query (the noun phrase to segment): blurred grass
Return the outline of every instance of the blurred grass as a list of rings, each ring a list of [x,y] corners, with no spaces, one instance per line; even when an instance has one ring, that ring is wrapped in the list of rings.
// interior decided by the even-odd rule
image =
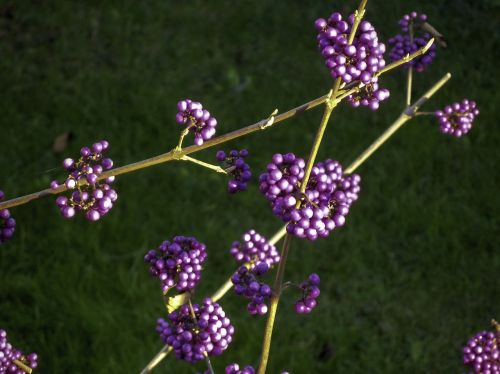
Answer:
[[[399,16],[414,9],[428,14],[433,25],[446,35],[449,45],[425,74],[416,74],[415,96],[450,70],[454,79],[423,108],[430,111],[468,96],[478,102],[482,113],[469,136],[458,140],[440,135],[433,119],[420,118],[405,127],[359,170],[363,178],[362,195],[350,214],[347,226],[327,239],[313,244],[294,240],[286,274],[287,280],[299,281],[314,271],[322,276],[322,293],[318,308],[308,317],[292,314],[294,295],[286,292],[280,305],[268,372],[315,373],[452,373],[462,371],[461,346],[472,333],[488,327],[489,318],[499,317],[500,299],[498,241],[498,108],[499,1],[409,1],[369,2],[367,15],[384,40],[396,33]],[[176,142],[180,129],[174,122],[177,100],[188,97],[200,100],[218,118],[220,135],[268,116],[276,106],[281,112],[327,92],[332,82],[316,50],[313,20],[338,8],[338,3],[307,1],[134,1],[80,2],[21,0],[0,2],[0,114],[0,187],[11,197],[45,188],[52,179],[63,176],[61,170],[44,172],[58,165],[64,156],[51,153],[52,140],[61,133],[71,131],[76,135],[65,155],[76,154],[81,146],[103,138],[111,141],[111,157],[118,166],[167,151]],[[120,198],[112,213],[96,225],[79,218],[69,222],[59,218],[53,199],[45,199],[12,210],[19,224],[15,239],[0,249],[0,323],[16,346],[40,354],[40,373],[137,373],[162,346],[154,330],[156,319],[164,314],[157,280],[150,278],[142,259],[144,252],[176,234],[192,234],[208,245],[209,256],[198,296],[210,294],[228,277],[235,266],[227,253],[230,243],[251,227],[269,237],[280,226],[254,184],[247,193],[228,197],[222,177],[192,165],[171,163],[123,176],[117,182]],[[343,105],[333,116],[319,155],[320,159],[331,157],[348,164],[397,116],[404,101],[404,74],[401,70],[383,78],[383,83],[391,89],[391,99],[376,113]],[[226,146],[250,149],[253,172],[258,175],[273,153],[292,151],[306,158],[322,113],[319,108],[264,132],[237,140]],[[244,302],[230,294],[221,301],[238,330],[230,350],[212,362],[220,374],[227,363],[258,364],[264,320],[247,317]],[[160,373],[194,373],[204,366],[191,367],[170,357],[156,369]],[[340,8],[345,13],[355,8],[358,2],[345,0]],[[197,155],[212,162],[214,149]]]

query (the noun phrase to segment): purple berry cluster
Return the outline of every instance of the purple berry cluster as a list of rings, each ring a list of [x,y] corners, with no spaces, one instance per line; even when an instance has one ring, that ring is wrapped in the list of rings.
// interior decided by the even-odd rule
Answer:
[[[331,231],[344,225],[350,206],[358,197],[360,177],[356,175],[348,176],[343,174],[342,167],[338,161],[328,160],[316,164],[312,169],[305,193],[300,193],[300,184],[303,178],[303,160],[296,157],[292,154],[282,155],[277,153],[267,168],[267,172],[260,175],[260,190],[272,204],[274,214],[281,218],[284,222],[288,222],[287,231],[292,235],[310,240],[315,240],[319,237],[327,237]]]
[[[359,80],[366,84],[370,83],[375,73],[385,66],[385,61],[383,55],[385,51],[385,45],[378,40],[377,33],[372,25],[367,21],[362,21],[359,26],[352,44],[347,43],[349,36],[355,17],[351,14],[346,21],[342,19],[342,15],[337,12],[333,12],[327,20],[320,18],[315,21],[315,26],[319,33],[317,37],[319,49],[333,78],[341,78],[343,82],[348,83],[355,80]]]
[[[16,221],[11,215],[9,209],[0,209],[0,245],[6,242],[12,238],[14,234],[16,225]],[[0,201],[4,199],[5,195],[3,191],[0,190]]]
[[[160,318],[157,323],[157,331],[160,335],[162,341],[166,344],[172,347],[177,357],[190,363],[194,363],[203,359],[207,353],[210,356],[217,356],[227,349],[232,340],[234,329],[222,308],[218,303],[213,302],[210,298],[206,298],[201,305],[193,304],[195,318],[193,318],[189,305],[185,304],[168,315],[168,321]]]
[[[225,368],[225,374],[255,374],[255,370],[252,366],[248,365],[240,369],[240,366],[236,363],[232,363]]]
[[[234,289],[236,294],[251,300],[247,306],[248,312],[252,315],[263,315],[267,313],[268,309],[266,302],[270,297],[272,293],[271,287],[257,279],[269,270],[269,265],[265,262],[259,262],[252,270],[242,265],[232,277],[231,280],[235,287]]]
[[[230,253],[236,260],[240,264],[250,264],[252,269],[258,262],[266,262],[269,267],[271,267],[280,261],[280,256],[275,246],[269,243],[266,238],[252,229],[245,233],[242,238],[242,241],[234,241],[231,246]]]
[[[215,134],[216,130],[217,121],[205,108],[204,110],[201,103],[186,99],[178,102],[177,106],[178,112],[176,115],[176,120],[178,124],[185,125],[189,128],[189,131],[194,133],[194,144],[198,145],[202,145],[204,141],[208,140]]]
[[[255,374],[255,370],[252,366],[248,365],[243,368],[240,369],[240,366],[236,363],[232,363],[225,368],[225,374]],[[283,371],[285,372],[281,372],[281,374],[288,374],[290,373]]]
[[[440,124],[440,129],[442,133],[451,135],[456,137],[460,137],[468,133],[472,127],[473,122],[476,116],[479,115],[479,110],[475,102],[471,100],[465,99],[459,102],[446,106],[444,109],[436,111],[435,114]]]
[[[201,279],[202,266],[206,259],[207,255],[205,244],[200,243],[195,237],[177,236],[171,241],[165,241],[155,250],[150,250],[144,257],[145,262],[150,264],[150,273],[161,280],[163,293],[166,294],[170,289],[174,287],[181,292],[189,291],[193,290]]]
[[[272,162],[267,165],[267,171],[259,176],[259,187],[261,192],[272,205],[274,214],[282,218],[285,222],[289,220],[290,211],[294,208],[297,203],[297,193],[300,187],[300,183],[304,176],[305,161],[301,158],[296,157],[293,153],[275,154],[272,158]]]
[[[345,193],[345,198],[344,203],[349,207],[358,199],[361,188],[360,186],[361,178],[358,174],[352,174],[346,175],[344,174],[340,181],[337,182],[337,188]]]
[[[369,83],[362,87],[359,92],[354,93],[348,96],[347,99],[353,107],[366,106],[372,110],[376,110],[380,107],[380,102],[387,99],[390,95],[389,90],[384,88],[379,88],[378,79],[374,78],[371,83]]]
[[[422,31],[421,24],[427,21],[427,17],[424,13],[420,15],[414,11],[406,15],[398,22],[404,34],[399,34],[389,40],[388,43],[393,48],[390,52],[390,57],[392,61],[397,61],[405,56],[414,52],[423,47],[427,44],[431,37],[429,33],[424,32],[418,33]],[[436,46],[434,43],[425,54],[415,58],[404,66],[413,66],[417,72],[421,72],[425,70],[427,66],[432,63],[436,56]],[[410,25],[412,25],[413,31],[413,40],[409,33]]]
[[[5,374],[9,373],[16,374],[23,374],[26,372],[20,368],[14,361],[16,360],[31,368],[31,369],[35,369],[38,365],[38,357],[36,353],[32,353],[26,356],[19,350],[15,349],[7,340],[7,335],[6,331],[0,329],[0,374]]]
[[[488,373],[493,374],[500,374],[500,326],[496,325],[497,328],[497,332],[485,331],[480,332],[471,338],[463,349],[463,356],[464,364],[473,369],[473,373],[479,373],[484,374]]]
[[[320,278],[318,274],[312,273],[308,278],[308,280],[300,284],[300,288],[302,291],[302,295],[300,299],[295,303],[295,309],[296,313],[301,314],[306,314],[311,312],[315,308],[317,303],[316,299],[319,297],[320,293],[319,285],[320,283]]]
[[[421,26],[419,25],[427,21],[427,15],[425,14],[420,14],[420,15],[415,11],[413,11],[408,14],[406,14],[400,19],[399,24],[403,32],[408,33],[410,30],[410,25],[411,25],[415,28]]]
[[[248,155],[248,150],[244,149],[239,151],[235,150],[231,150],[227,155],[223,150],[219,150],[216,154],[216,159],[223,164],[223,169],[233,178],[228,183],[227,188],[229,193],[233,194],[239,191],[245,191],[247,188],[247,184],[252,175],[249,165],[244,160]]]
[[[80,151],[81,156],[78,161],[68,158],[63,161],[63,166],[70,174],[64,183],[69,190],[74,190],[68,197],[64,196],[60,196],[55,200],[63,217],[68,218],[73,218],[77,211],[84,211],[87,219],[91,221],[96,221],[108,213],[111,209],[118,196],[115,190],[109,186],[115,179],[114,175],[103,180],[104,182],[98,180],[100,174],[105,170],[110,170],[113,166],[113,161],[109,158],[104,158],[104,153],[109,147],[109,143],[105,140],[93,143],[92,147],[83,147]],[[52,181],[50,185],[51,189],[57,189],[60,184],[56,181]]]

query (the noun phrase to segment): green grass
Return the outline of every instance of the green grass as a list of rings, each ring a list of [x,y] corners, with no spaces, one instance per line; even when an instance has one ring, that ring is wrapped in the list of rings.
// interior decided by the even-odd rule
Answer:
[[[449,70],[454,78],[423,110],[431,110],[466,97],[477,100],[482,112],[469,136],[458,140],[440,134],[432,118],[419,118],[403,128],[359,170],[363,178],[361,200],[353,207],[346,226],[327,239],[312,243],[293,240],[285,279],[299,281],[315,270],[322,276],[322,293],[315,313],[305,317],[292,314],[294,294],[286,291],[279,308],[268,373],[286,369],[292,373],[461,373],[461,346],[472,333],[488,327],[489,318],[500,317],[498,234],[498,119],[497,60],[499,3],[495,1],[418,1],[369,1],[367,15],[385,40],[397,32],[397,19],[412,8],[427,13],[433,24],[448,37],[449,46],[425,74],[415,74],[415,95],[422,92]],[[219,120],[219,135],[267,117],[276,107],[283,111],[325,93],[332,83],[316,50],[313,20],[338,8],[340,2],[296,1],[125,1],[47,2],[20,0],[0,3],[0,150],[0,186],[10,198],[42,189],[54,178],[63,176],[62,169],[46,172],[83,146],[105,137],[112,144],[110,154],[118,166],[170,150],[181,132],[174,120],[177,100],[188,97],[200,100]],[[137,373],[162,346],[154,330],[156,318],[164,315],[157,279],[150,278],[142,259],[146,251],[176,234],[194,235],[208,245],[209,256],[197,297],[212,293],[236,267],[228,254],[230,243],[251,227],[270,237],[280,226],[254,182],[247,193],[227,197],[224,178],[194,165],[170,163],[120,177],[117,183],[120,199],[110,215],[97,224],[60,218],[52,198],[11,209],[19,224],[15,239],[0,249],[0,323],[16,346],[40,354],[40,373]],[[391,89],[391,99],[375,114],[343,104],[333,115],[318,157],[350,162],[400,113],[404,99],[404,72],[398,71],[384,77],[383,83]],[[292,151],[306,158],[322,113],[318,108],[266,131],[234,141],[226,147],[248,147],[254,174],[261,172],[273,153]],[[237,330],[233,344],[223,356],[212,360],[218,374],[229,362],[257,365],[265,320],[247,317],[244,301],[229,294],[222,301]],[[157,368],[158,373],[194,373],[204,365],[193,368],[170,357]],[[69,130],[76,136],[64,155],[54,155],[50,148],[54,137]],[[358,2],[345,0],[340,8],[344,13],[355,8]],[[214,161],[214,149],[197,154],[203,160]]]

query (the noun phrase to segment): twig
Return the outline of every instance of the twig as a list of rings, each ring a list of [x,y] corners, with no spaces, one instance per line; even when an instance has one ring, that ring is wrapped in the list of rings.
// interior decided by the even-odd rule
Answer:
[[[225,170],[219,166],[204,162],[188,156],[186,155],[185,155],[180,158],[180,160],[188,161],[204,167],[215,171],[219,173],[227,174],[226,170]]]
[[[140,374],[147,374],[151,373],[154,368],[174,349],[168,345],[165,345],[153,358],[143,370],[142,370]]]
[[[407,90],[406,101],[406,105],[409,106],[411,105],[412,91],[413,71],[413,67],[411,64],[408,66],[407,79]],[[410,21],[409,29],[410,43],[413,43],[414,38],[413,27],[413,21]]]
[[[376,73],[375,76],[377,77],[383,74],[388,71],[407,63],[415,58],[425,54],[432,45],[434,42],[434,38],[431,38],[424,47],[416,51],[411,54],[409,54],[399,60],[387,65]]]
[[[214,374],[214,371],[207,352],[205,350],[204,354],[206,363],[209,370],[210,374]],[[198,323],[194,309],[192,304],[191,299],[188,299],[188,303],[191,314],[192,317],[196,324],[198,324]]]
[[[22,361],[16,359],[12,361],[14,362],[13,363],[22,370],[26,373],[31,374],[33,369],[22,362]]]
[[[451,78],[451,74],[447,73],[437,82],[420,98],[411,106],[405,109],[391,126],[390,126],[359,156],[354,161],[354,162],[345,169],[345,174],[351,174],[364,162],[384,143],[405,123],[415,116],[419,108],[437,91]]]
[[[265,330],[261,357],[258,372],[258,374],[265,374],[267,366],[272,338],[274,322],[281,293],[286,261],[288,256],[291,239],[291,235],[286,234],[281,253],[281,258],[276,276],[272,295],[270,301],[269,313]]]

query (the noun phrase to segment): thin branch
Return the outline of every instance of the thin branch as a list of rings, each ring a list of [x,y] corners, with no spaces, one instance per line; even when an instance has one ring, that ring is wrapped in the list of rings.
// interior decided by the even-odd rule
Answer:
[[[409,54],[399,60],[387,65],[376,73],[375,76],[377,77],[383,74],[388,71],[398,67],[403,64],[407,63],[415,58],[425,54],[432,45],[434,42],[434,38],[431,38],[424,47],[416,51],[411,54]]]
[[[210,374],[214,374],[214,371],[209,357],[207,352],[205,350],[204,354],[206,363]],[[191,299],[188,299],[188,303],[191,315],[196,324],[197,326],[198,324],[198,323],[196,315],[192,304]]]
[[[191,157],[186,155],[185,155],[180,158],[180,160],[188,161],[204,167],[215,171],[218,173],[228,174],[227,173],[224,169],[219,166],[204,162]]]
[[[260,362],[257,374],[265,374],[269,357],[271,343],[275,318],[281,293],[286,262],[289,250],[291,239],[291,235],[286,235],[284,240],[283,247],[281,254],[281,259],[279,263],[272,296],[271,297],[268,317],[265,330],[262,350]]]
[[[26,373],[31,374],[33,370],[33,369],[22,362],[22,361],[16,359],[12,361],[16,366]]]
[[[409,106],[411,105],[412,92],[413,72],[413,66],[409,64],[407,75],[407,90],[406,101],[406,105]],[[410,43],[413,43],[414,38],[413,27],[413,21],[410,21],[409,29]]]
[[[420,106],[422,105],[433,95],[451,78],[451,74],[447,73],[437,82],[420,98],[411,106],[405,109],[391,126],[390,126],[350,165],[345,170],[345,174],[351,174],[363,163],[383,144],[404,124],[415,116]]]
[[[154,368],[166,357],[173,351],[172,347],[168,345],[165,345],[153,358],[148,364],[141,372],[140,374],[147,374],[151,373]]]

